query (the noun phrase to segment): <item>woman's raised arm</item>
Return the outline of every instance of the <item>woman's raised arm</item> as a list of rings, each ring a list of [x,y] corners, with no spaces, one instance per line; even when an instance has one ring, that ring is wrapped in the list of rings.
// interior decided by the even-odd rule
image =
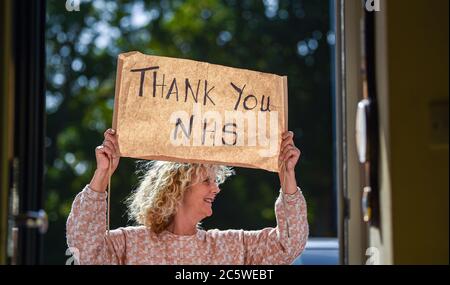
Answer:
[[[78,264],[118,264],[123,263],[125,242],[123,232],[119,230],[111,231],[107,235],[106,220],[106,202],[107,194],[106,189],[108,181],[110,162],[111,164],[111,174],[116,170],[120,158],[120,154],[117,142],[117,136],[114,130],[108,129],[104,134],[104,140],[102,144],[95,149],[97,167],[90,184],[85,187],[75,198],[66,224],[68,246]]]

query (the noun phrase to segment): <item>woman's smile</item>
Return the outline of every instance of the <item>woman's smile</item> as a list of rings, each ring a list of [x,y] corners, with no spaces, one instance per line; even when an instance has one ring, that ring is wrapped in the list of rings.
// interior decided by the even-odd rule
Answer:
[[[215,198],[205,198],[203,199],[207,204],[212,205],[213,203]]]

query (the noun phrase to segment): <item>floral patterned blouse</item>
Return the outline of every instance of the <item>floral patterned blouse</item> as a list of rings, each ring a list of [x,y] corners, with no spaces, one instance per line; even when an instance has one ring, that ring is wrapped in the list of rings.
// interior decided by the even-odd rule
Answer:
[[[275,203],[275,211],[277,224],[276,228],[266,228],[254,231],[234,230],[197,230],[196,234],[188,236],[176,235],[168,231],[156,234],[144,226],[133,226],[120,228],[106,232],[106,220],[107,194],[94,191],[87,186],[75,197],[67,223],[67,241],[69,248],[78,264],[224,264],[291,264],[301,253],[305,247],[309,232],[306,203],[300,188],[295,194],[285,194],[281,192]]]

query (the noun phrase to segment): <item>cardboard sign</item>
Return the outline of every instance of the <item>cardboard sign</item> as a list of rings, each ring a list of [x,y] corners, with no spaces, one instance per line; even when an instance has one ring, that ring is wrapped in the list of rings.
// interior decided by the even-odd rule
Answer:
[[[113,123],[113,127],[117,132],[121,156],[144,159],[207,163],[265,169],[274,172],[278,172],[278,157],[282,131],[287,131],[287,77],[247,70],[228,67],[190,60],[146,55],[136,52],[130,52],[119,55],[118,60]]]

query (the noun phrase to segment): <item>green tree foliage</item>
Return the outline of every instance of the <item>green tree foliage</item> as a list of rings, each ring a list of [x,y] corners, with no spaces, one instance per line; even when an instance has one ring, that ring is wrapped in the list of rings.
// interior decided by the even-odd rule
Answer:
[[[45,239],[45,262],[62,264],[66,259],[65,223],[74,197],[89,182],[95,168],[94,148],[102,142],[104,130],[111,126],[117,54],[133,50],[149,54],[186,58],[230,66],[286,75],[289,79],[289,128],[296,133],[295,141],[302,151],[301,160],[297,167],[297,179],[308,201],[311,236],[335,236],[335,210],[333,197],[330,56],[333,35],[330,31],[328,1],[298,0],[267,0],[261,1],[215,0],[107,1],[103,0],[83,1],[78,12],[65,10],[65,1],[47,1],[47,31],[46,35],[47,75],[47,119],[45,199],[51,225]],[[214,216],[204,221],[204,228],[233,228],[256,229],[275,225],[273,206],[279,187],[277,174],[259,170],[237,168],[237,175],[223,185],[221,194],[215,203]],[[137,184],[135,159],[122,158],[118,169],[112,178],[111,228],[128,225],[123,201]]]

